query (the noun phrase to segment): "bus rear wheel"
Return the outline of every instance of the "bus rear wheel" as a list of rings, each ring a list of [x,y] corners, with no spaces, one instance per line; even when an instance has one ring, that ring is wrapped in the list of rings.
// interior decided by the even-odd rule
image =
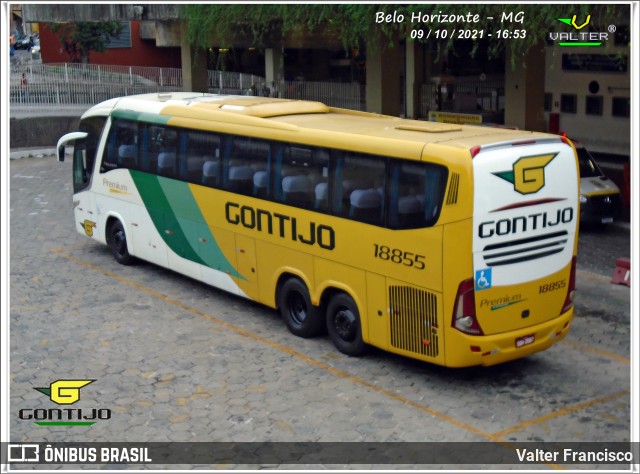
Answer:
[[[315,336],[321,333],[324,329],[324,322],[319,313],[317,308],[312,304],[308,290],[305,284],[300,280],[296,278],[289,278],[282,286],[279,293],[279,300],[278,304],[281,315],[287,327],[292,334],[300,337],[307,338]]]
[[[133,264],[135,259],[129,253],[125,230],[122,224],[119,220],[115,220],[110,226],[108,232],[108,242],[115,260],[122,265],[129,265]]]
[[[350,296],[344,293],[337,293],[330,301],[327,308],[327,331],[333,343],[339,351],[350,356],[360,356],[366,353],[367,347],[366,343],[362,340],[362,335],[359,312],[356,304]]]

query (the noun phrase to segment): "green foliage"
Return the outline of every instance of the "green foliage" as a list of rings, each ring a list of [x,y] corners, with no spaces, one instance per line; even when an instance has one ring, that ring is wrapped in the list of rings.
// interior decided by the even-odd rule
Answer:
[[[282,4],[196,4],[184,5],[182,15],[187,20],[189,39],[196,47],[230,46],[238,36],[250,38],[254,47],[263,47],[275,44],[286,35],[297,33],[311,35],[321,32],[335,34],[346,49],[366,43],[369,52],[381,47],[393,47],[402,39],[409,41],[411,30],[419,27],[438,29],[471,28],[494,32],[500,29],[515,29],[526,30],[526,38],[506,40],[493,34],[489,41],[488,53],[490,57],[497,57],[504,53],[508,44],[513,64],[532,46],[543,45],[549,31],[563,30],[557,18],[575,15],[581,20],[591,13],[591,26],[606,31],[609,24],[619,23],[623,19],[628,23],[630,12],[629,5],[609,4],[547,4],[543,2],[538,4],[464,4],[460,3],[444,4]],[[443,14],[454,15],[479,14],[479,23],[442,23],[432,22],[423,25],[411,23],[411,17],[414,12],[432,15]],[[385,15],[395,12],[399,15],[404,15],[404,22],[388,23],[376,23],[376,14],[383,11]],[[450,37],[435,44],[439,54],[455,49],[457,39]],[[502,22],[503,14],[523,12],[523,22]]]
[[[50,25],[51,30],[57,35],[61,42],[63,50],[69,55],[72,62],[78,62],[89,63],[89,56],[91,51],[102,52],[106,50],[110,38],[114,38],[119,35],[123,27],[121,23],[117,21],[104,21],[102,22],[55,23]]]

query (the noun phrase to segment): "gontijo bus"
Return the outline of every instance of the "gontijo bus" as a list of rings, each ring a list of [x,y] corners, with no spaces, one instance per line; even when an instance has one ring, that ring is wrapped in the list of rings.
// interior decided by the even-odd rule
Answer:
[[[58,160],[64,160],[66,143],[73,141],[73,207],[77,232],[111,247],[115,259],[124,265],[140,258],[279,310],[291,333],[309,338],[326,330],[336,347],[346,355],[362,355],[368,346],[451,367],[495,364],[544,350],[567,335],[572,319],[578,220],[578,171],[575,149],[568,139],[554,135],[483,127],[416,121],[329,107],[321,103],[258,97],[176,93],[139,95],[109,100],[90,108],[81,118],[79,131],[65,135],[58,141]]]

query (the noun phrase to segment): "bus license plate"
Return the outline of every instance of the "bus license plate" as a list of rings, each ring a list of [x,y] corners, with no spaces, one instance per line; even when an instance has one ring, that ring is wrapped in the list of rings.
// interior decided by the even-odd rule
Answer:
[[[516,337],[515,344],[516,348],[520,348],[527,345],[531,344],[536,341],[535,340],[535,335],[529,335],[517,338]]]
[[[613,217],[605,217],[601,218],[601,223],[605,224],[614,222],[613,221]]]

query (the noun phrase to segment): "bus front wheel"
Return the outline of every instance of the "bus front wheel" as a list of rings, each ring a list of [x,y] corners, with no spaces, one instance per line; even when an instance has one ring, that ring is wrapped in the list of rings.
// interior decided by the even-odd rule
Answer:
[[[367,344],[363,341],[359,313],[357,306],[351,297],[344,293],[338,293],[331,299],[327,308],[327,330],[330,337],[337,349],[350,356],[361,356],[367,351]]]
[[[108,242],[115,260],[120,264],[127,265],[134,263],[134,258],[129,254],[126,236],[124,228],[122,224],[119,220],[115,220],[109,228],[108,235]]]
[[[297,336],[307,338],[315,336],[321,333],[324,329],[323,321],[317,309],[312,303],[306,285],[300,280],[296,278],[290,278],[283,283],[279,295],[279,307],[282,317],[290,332]]]

